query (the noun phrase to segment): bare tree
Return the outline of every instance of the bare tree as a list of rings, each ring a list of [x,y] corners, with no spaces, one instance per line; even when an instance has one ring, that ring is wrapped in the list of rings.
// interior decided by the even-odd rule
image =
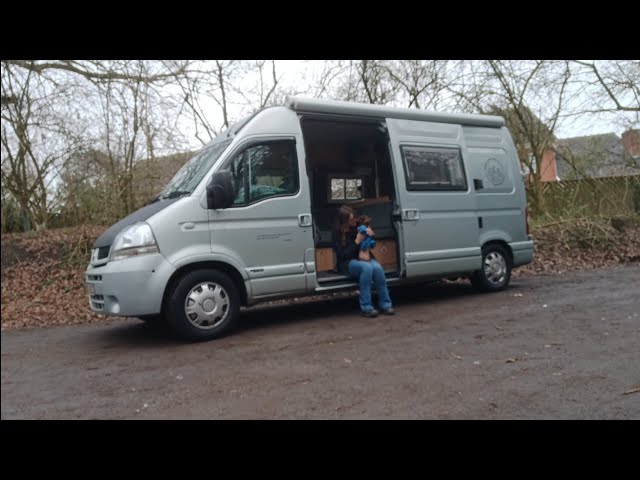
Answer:
[[[80,148],[83,141],[81,134],[75,133],[69,127],[69,121],[65,116],[70,112],[59,109],[59,102],[68,100],[68,92],[63,85],[52,86],[44,84],[41,79],[30,70],[25,71],[3,61],[2,68],[2,86],[4,97],[2,105],[2,187],[6,188],[19,205],[22,213],[24,230],[29,230],[33,225],[38,229],[47,228],[49,217],[55,198],[50,188],[56,177],[57,170],[63,167],[70,154]]]
[[[449,109],[469,113],[487,113],[495,99],[499,94],[495,84],[495,78],[489,72],[487,62],[481,61],[458,61],[454,62],[449,62],[450,70],[448,73],[446,81],[446,90],[451,96],[453,102]]]
[[[180,113],[185,115],[190,119],[195,132],[195,136],[201,144],[206,144],[217,135],[220,130],[229,126],[231,115],[230,111],[231,105],[230,95],[233,90],[233,84],[242,71],[244,66],[241,61],[230,60],[226,61],[215,60],[203,62],[192,62],[186,67],[173,67],[172,71],[180,71],[175,78],[176,84],[182,92],[182,107]],[[218,107],[222,118],[220,123],[212,114],[214,113],[213,104]]]
[[[339,65],[333,73],[334,79],[338,78],[339,84],[334,92],[334,97],[343,100],[383,105],[388,104],[395,104],[400,87],[397,82],[392,79],[385,61],[377,60],[351,60],[347,64]],[[320,80],[328,83],[321,75]]]
[[[2,62],[2,185],[34,222],[42,227],[69,195],[85,199],[92,188],[117,217],[138,206],[146,177],[149,184],[158,185],[156,161],[207,143],[222,130],[250,111],[282,102],[285,93],[305,93],[313,96],[424,109],[504,114],[520,152],[522,163],[532,171],[531,198],[537,209],[544,207],[539,193],[542,157],[553,145],[560,122],[611,115],[633,128],[638,125],[640,61],[544,61],[494,61],[366,60],[311,62],[307,65],[321,69],[312,81],[287,84],[285,61],[264,60],[160,61],[129,61],[6,60]]]
[[[366,95],[366,100],[370,103],[383,105],[392,102],[396,99],[395,96],[398,90],[398,85],[389,78],[389,71],[383,61],[369,60],[360,60],[356,66],[360,82]]]
[[[160,174],[155,167],[156,155],[174,151],[177,147],[184,148],[175,127],[179,104],[176,98],[162,90],[163,81],[152,83],[148,80],[158,68],[157,62],[129,61],[118,66],[120,74],[113,80],[87,81],[81,76],[75,75],[75,80],[82,80],[75,85],[74,96],[68,100],[78,108],[79,120],[88,124],[83,137],[92,149],[85,148],[73,155],[63,169],[59,169],[58,196],[61,200],[59,210],[67,221],[76,222],[91,219],[99,223],[114,221],[138,207],[151,193],[144,185],[154,185],[154,177]],[[144,173],[135,168],[142,159],[146,160]],[[148,182],[138,182],[134,189],[134,178],[137,174]]]
[[[640,61],[616,61],[598,62],[574,61],[575,64],[580,65],[586,69],[587,75],[585,79],[585,90],[592,104],[591,108],[583,110],[579,113],[598,113],[611,111],[628,112],[640,112]]]
[[[65,71],[79,75],[89,80],[97,82],[132,81],[150,83],[161,81],[172,81],[176,76],[187,73],[188,68],[188,64],[176,62],[171,63],[172,68],[165,71],[155,72],[141,72],[134,74],[122,67],[127,65],[126,61],[105,62],[101,61],[40,61],[6,60],[4,63],[17,66],[34,73],[40,74],[49,70],[60,71]]]
[[[479,84],[486,90],[489,85],[491,105],[484,113],[495,113],[504,116],[516,144],[521,162],[529,172],[529,198],[533,211],[544,212],[544,199],[542,192],[543,158],[551,151],[555,139],[554,132],[557,128],[560,115],[566,105],[567,86],[571,77],[571,73],[568,62],[545,61],[522,62],[518,61],[488,61],[487,78]]]
[[[150,93],[146,83],[137,79],[146,78],[145,72],[148,66],[143,62],[138,62],[137,66],[140,73],[128,82],[108,82],[98,86],[102,108],[103,130],[101,136],[105,149],[106,154],[104,167],[111,181],[114,195],[114,203],[117,207],[117,215],[122,216],[133,210],[136,205],[136,197],[133,189],[134,167],[137,161],[148,156],[149,150],[153,144],[154,127],[148,123],[150,112]]]
[[[322,98],[326,96],[340,98],[336,93],[336,84],[340,89],[340,83],[349,72],[349,62],[341,61],[324,61],[322,70],[318,76],[314,80],[312,89],[314,98]]]
[[[384,66],[391,80],[397,84],[406,96],[408,101],[408,108],[415,107],[419,109],[436,109],[442,93],[446,87],[446,83],[445,72],[447,61],[406,60],[399,61],[387,62]]]
[[[269,106],[275,105],[283,100],[284,92],[281,91],[280,86],[283,74],[278,74],[277,64],[275,60],[261,60],[253,61],[241,62],[238,69],[240,75],[231,83],[229,83],[229,92],[233,94],[238,101],[230,102],[236,107],[240,107],[237,111],[239,115],[247,114],[256,110]]]
[[[259,76],[260,108],[264,108],[269,103],[271,99],[275,97],[274,93],[278,85],[280,79],[278,77],[276,73],[276,65],[274,60],[270,60],[269,72],[265,73],[267,66],[267,61],[257,61],[256,64]],[[266,80],[265,75],[270,78]]]

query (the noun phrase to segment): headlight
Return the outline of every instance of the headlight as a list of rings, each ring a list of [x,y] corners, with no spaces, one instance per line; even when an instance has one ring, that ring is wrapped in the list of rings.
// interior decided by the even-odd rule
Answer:
[[[146,222],[139,222],[128,227],[121,231],[115,238],[111,251],[110,260],[112,261],[145,254],[158,253],[159,251],[157,244],[150,227]]]

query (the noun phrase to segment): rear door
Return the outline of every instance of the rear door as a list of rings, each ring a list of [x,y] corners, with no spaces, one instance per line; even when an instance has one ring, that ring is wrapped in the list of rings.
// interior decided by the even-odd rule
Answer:
[[[479,228],[473,182],[467,178],[465,160],[468,155],[464,141],[462,127],[458,125],[408,120],[386,119],[390,138],[397,189],[403,246],[403,260],[407,277],[434,276],[471,271],[481,268],[481,249],[479,245]]]

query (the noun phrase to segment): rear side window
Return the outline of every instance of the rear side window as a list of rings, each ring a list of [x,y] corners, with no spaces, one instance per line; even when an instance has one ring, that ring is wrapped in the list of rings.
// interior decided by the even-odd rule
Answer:
[[[408,190],[427,191],[432,190],[443,191],[467,191],[467,184],[460,148],[440,147],[406,146],[401,146],[401,150]]]

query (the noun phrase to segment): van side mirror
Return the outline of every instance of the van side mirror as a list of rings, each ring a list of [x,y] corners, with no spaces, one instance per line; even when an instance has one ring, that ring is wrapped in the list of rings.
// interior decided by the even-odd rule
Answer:
[[[233,191],[234,192],[232,175],[230,171],[221,171],[213,174],[213,175],[210,181],[207,185],[207,209],[222,209],[230,207],[233,203],[234,199]]]

